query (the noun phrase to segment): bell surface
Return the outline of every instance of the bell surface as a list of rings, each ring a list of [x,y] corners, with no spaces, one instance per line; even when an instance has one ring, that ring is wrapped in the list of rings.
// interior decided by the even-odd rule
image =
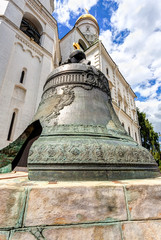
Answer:
[[[150,152],[141,146],[130,137],[122,126],[112,106],[110,91],[107,78],[101,71],[90,65],[88,61],[82,58],[77,62],[72,60],[67,63],[57,68],[49,75],[44,87],[42,98],[34,120],[39,120],[42,127],[42,132],[39,138],[33,144],[30,150],[28,161],[29,176],[29,180],[67,181],[106,180],[126,179],[151,178],[160,176],[158,167]]]

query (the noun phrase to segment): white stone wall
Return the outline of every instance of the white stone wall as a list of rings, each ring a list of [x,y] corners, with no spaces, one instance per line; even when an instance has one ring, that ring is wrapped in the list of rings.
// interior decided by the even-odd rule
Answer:
[[[60,59],[59,52],[56,21],[42,5],[38,1],[28,0],[29,1],[21,0],[14,0],[12,1],[2,1],[3,8],[0,8],[2,14],[0,24],[0,46],[1,50],[0,57],[0,103],[0,148],[4,147],[11,142],[6,140],[7,138],[13,112],[16,112],[16,117],[14,122],[13,129],[11,136],[11,141],[15,140],[24,130],[32,120],[32,119],[40,101],[43,90],[43,86],[49,73],[58,63]],[[42,30],[41,35],[40,46],[23,33],[19,28],[24,14],[27,14],[24,16],[31,16],[31,20],[38,21]],[[20,83],[20,75],[25,68],[25,73],[24,82]]]
[[[61,52],[62,62],[66,61],[69,57],[69,54],[74,50],[73,45],[74,39],[74,35],[72,34],[68,34],[68,35],[64,37],[62,41],[60,42],[60,46]]]
[[[62,62],[66,61],[69,57],[69,56],[74,50],[73,44],[74,42],[78,43],[79,39],[82,39],[85,43],[88,48],[89,44],[85,39],[84,39],[76,28],[73,29],[73,30],[62,39],[61,39],[60,43],[60,47],[61,51]]]

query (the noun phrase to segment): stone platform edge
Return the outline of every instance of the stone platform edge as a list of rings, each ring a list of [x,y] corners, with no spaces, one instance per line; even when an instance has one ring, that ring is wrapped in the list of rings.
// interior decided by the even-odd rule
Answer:
[[[161,240],[161,178],[139,180],[135,180],[91,182],[43,182],[29,181],[27,172],[13,172],[6,174],[0,174],[0,240],[60,240],[64,239],[75,240],[130,240],[149,240],[153,239],[157,240]]]

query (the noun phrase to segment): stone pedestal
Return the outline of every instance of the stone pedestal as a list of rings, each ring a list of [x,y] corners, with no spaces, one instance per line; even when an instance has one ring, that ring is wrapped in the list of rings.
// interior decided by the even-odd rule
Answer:
[[[28,174],[23,172],[12,173],[8,174],[0,174],[0,240],[79,240],[149,240],[153,239],[157,240],[161,240],[161,178],[140,180],[89,182],[36,182],[28,180]]]

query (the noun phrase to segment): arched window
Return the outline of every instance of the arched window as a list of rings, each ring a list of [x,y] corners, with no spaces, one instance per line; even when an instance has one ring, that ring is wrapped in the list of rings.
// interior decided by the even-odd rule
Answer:
[[[122,121],[122,125],[124,128],[124,123]]]
[[[10,125],[9,129],[8,134],[7,140],[10,141],[12,136],[13,129],[15,121],[16,113],[17,112],[13,112]]]
[[[26,68],[22,68],[24,69],[22,70],[19,82],[22,84],[24,83],[26,76],[27,69]]]
[[[86,45],[82,39],[79,39],[78,44],[79,42],[80,47],[84,50],[86,50],[87,46]]]
[[[26,13],[23,17],[23,18],[21,22],[20,29],[22,31],[29,37],[38,44],[40,44],[40,40],[42,29],[41,25],[37,19],[32,15],[30,13]]]

